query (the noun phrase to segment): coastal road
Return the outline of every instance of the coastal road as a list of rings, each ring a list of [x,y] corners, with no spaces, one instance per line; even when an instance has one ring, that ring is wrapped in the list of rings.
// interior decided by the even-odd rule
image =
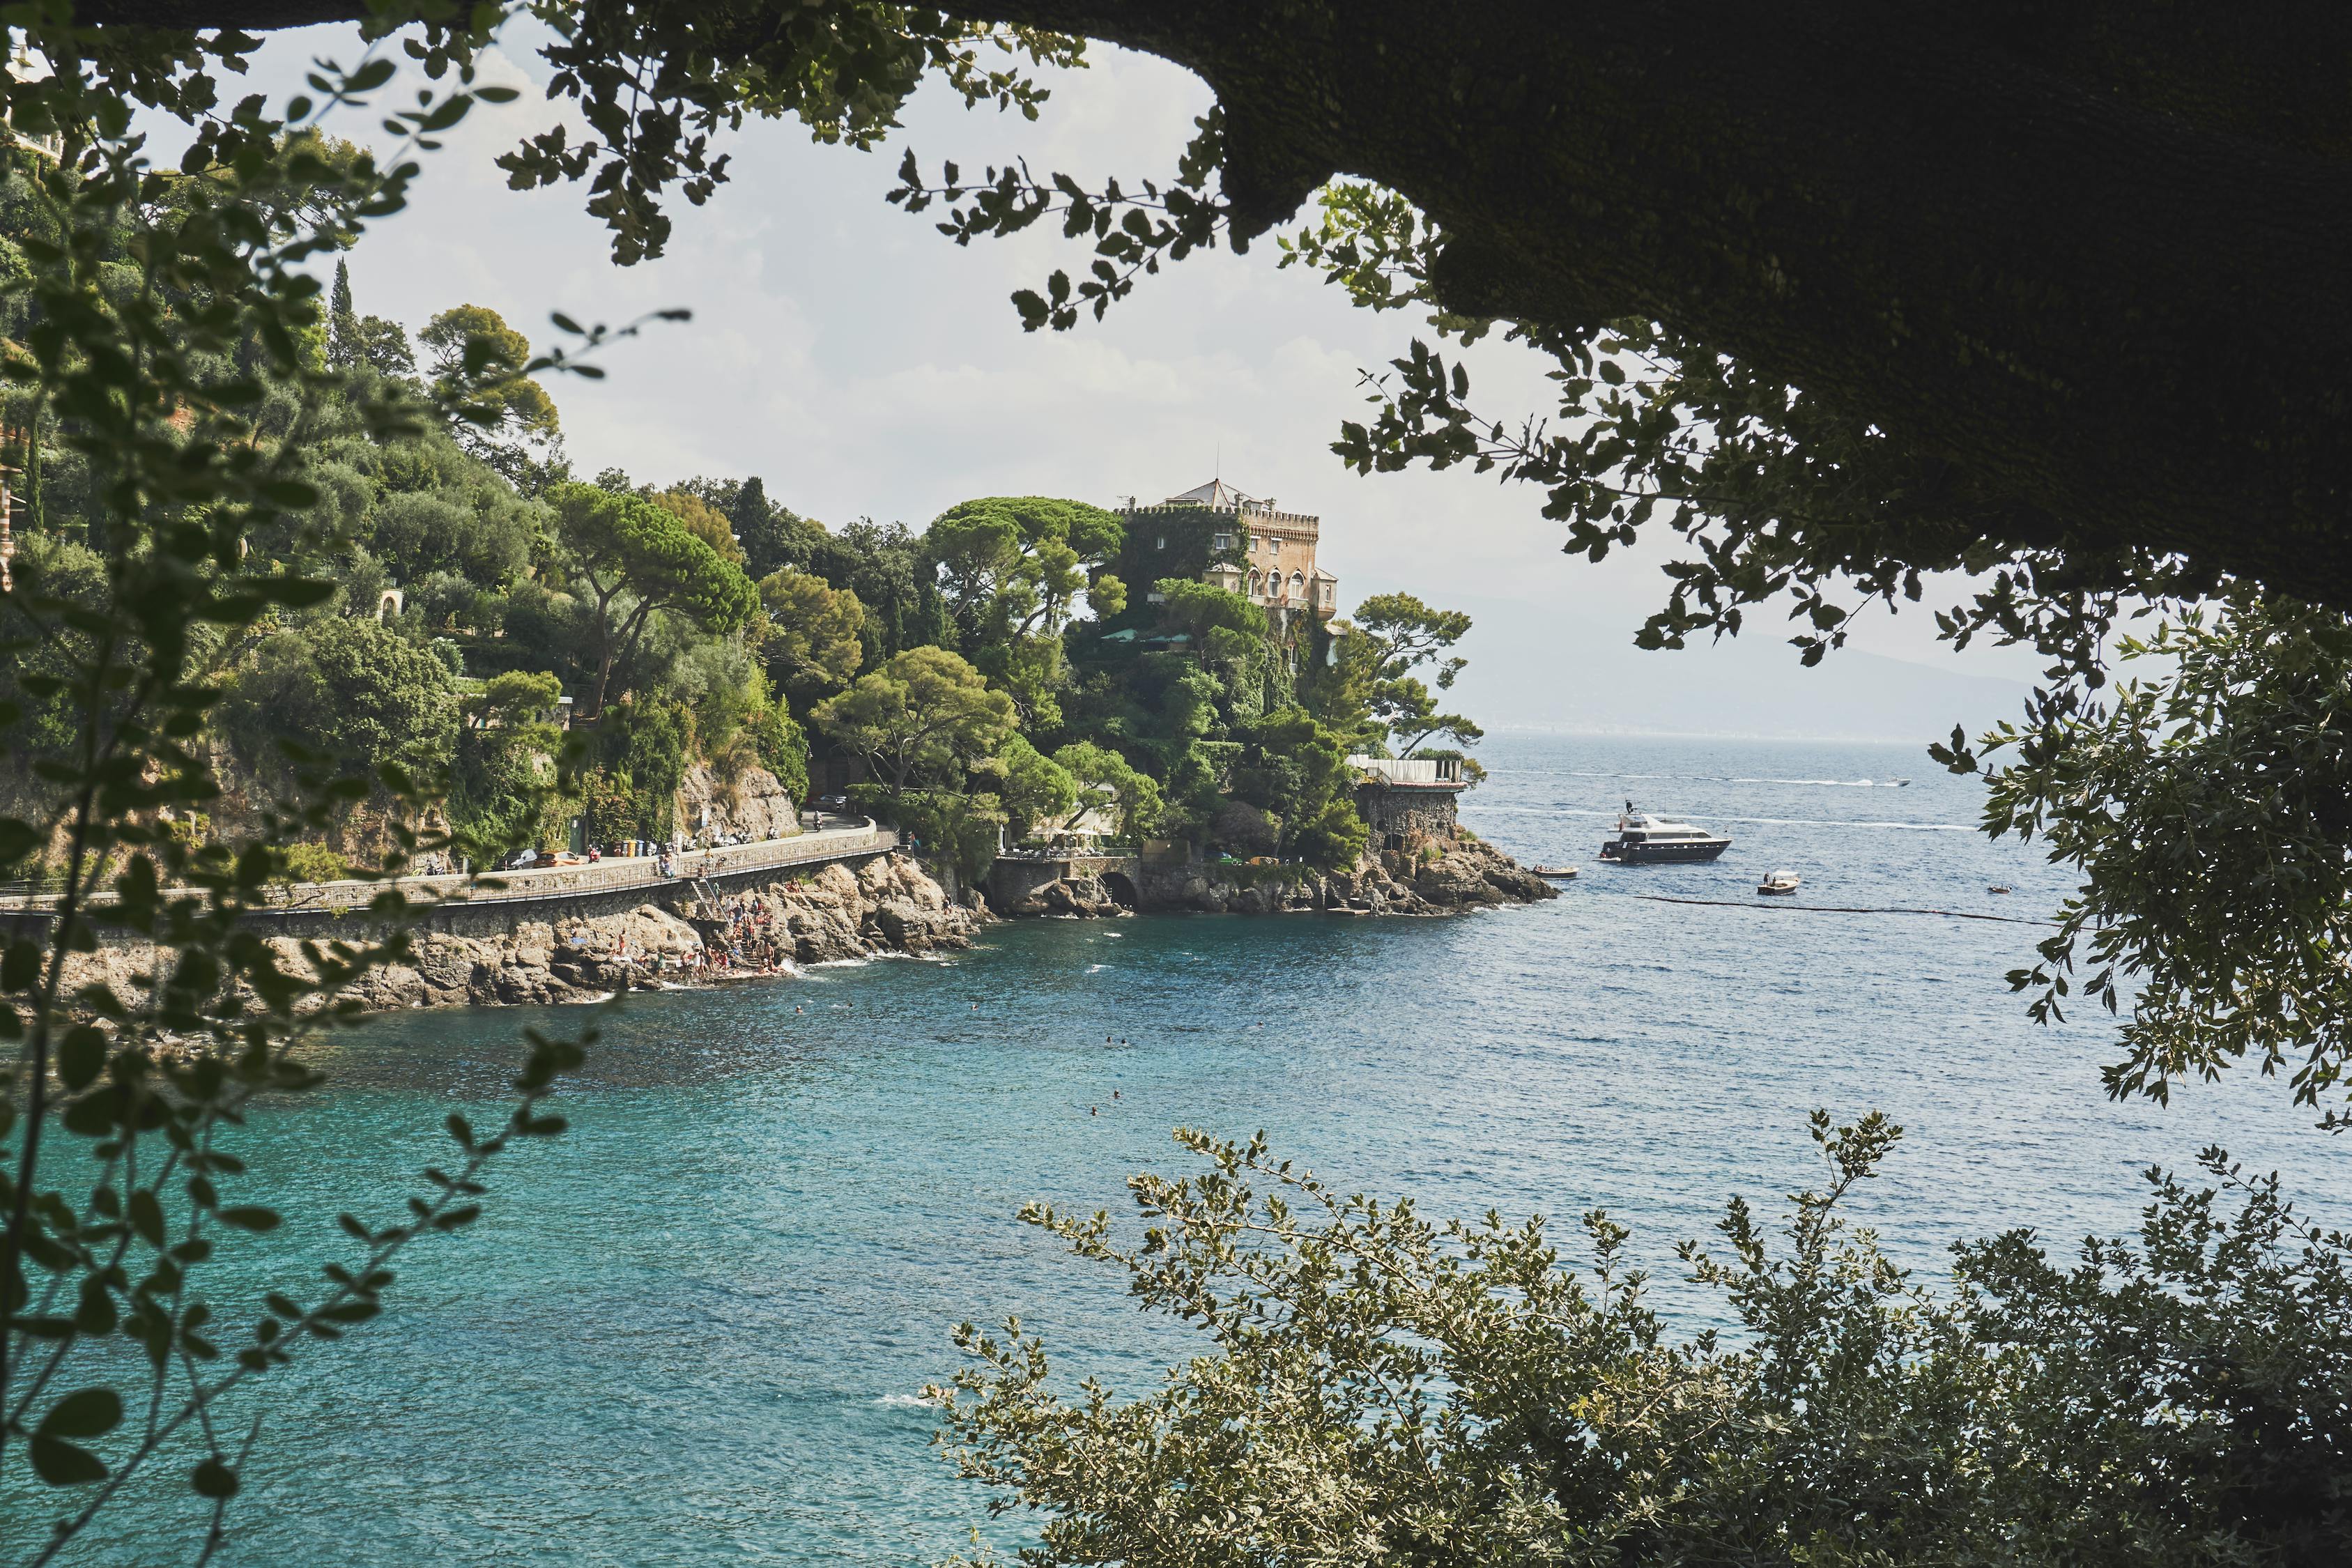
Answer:
[[[656,856],[605,858],[468,877],[464,874],[404,878],[395,882],[355,880],[291,884],[269,889],[268,904],[255,912],[309,913],[363,910],[390,887],[421,906],[458,900],[466,903],[534,902],[642,888],[657,889],[697,879],[725,878],[772,869],[862,858],[897,847],[898,835],[868,818],[826,816],[814,829],[786,837],[681,853],[672,858],[666,877]],[[54,912],[59,895],[37,894],[0,898],[0,913],[37,917]]]

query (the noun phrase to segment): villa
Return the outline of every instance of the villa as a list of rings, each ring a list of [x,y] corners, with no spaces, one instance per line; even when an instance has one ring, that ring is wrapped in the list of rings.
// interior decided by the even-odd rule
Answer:
[[[1131,496],[1119,510],[1129,533],[1128,552],[1139,579],[1146,583],[1165,576],[1190,576],[1245,595],[1268,611],[1279,630],[1288,630],[1294,620],[1330,621],[1338,608],[1337,578],[1317,564],[1319,517],[1279,510],[1273,498],[1252,498],[1216,479],[1155,504],[1140,504]]]

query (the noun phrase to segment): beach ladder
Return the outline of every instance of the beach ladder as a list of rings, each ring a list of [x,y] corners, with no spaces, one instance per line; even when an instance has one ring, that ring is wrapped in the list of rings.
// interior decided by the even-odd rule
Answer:
[[[706,877],[698,876],[690,879],[690,885],[701,905],[706,918],[716,921],[724,919],[724,914],[714,889]]]

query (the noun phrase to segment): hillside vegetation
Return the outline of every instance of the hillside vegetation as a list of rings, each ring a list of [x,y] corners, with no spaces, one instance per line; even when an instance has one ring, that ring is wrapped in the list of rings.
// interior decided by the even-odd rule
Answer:
[[[644,485],[613,466],[583,479],[548,387],[524,373],[533,345],[493,310],[457,301],[416,330],[363,311],[342,264],[299,353],[337,379],[304,396],[277,382],[254,416],[257,440],[296,456],[317,500],[247,546],[267,568],[329,580],[335,592],[315,606],[277,611],[232,654],[211,740],[230,788],[185,828],[200,836],[289,790],[306,768],[373,782],[394,768],[440,799],[452,834],[485,861],[513,848],[695,837],[709,801],[745,790],[807,798],[812,760],[837,759],[856,805],[903,826],[943,864],[976,878],[1000,842],[1078,825],[1339,868],[1364,849],[1347,754],[1477,738],[1475,725],[1437,710],[1417,668],[1448,686],[1461,661],[1438,662],[1469,624],[1398,595],[1367,602],[1353,623],[1282,622],[1244,595],[1175,576],[1140,584],[1119,517],[1075,500],[992,497],[954,505],[921,531],[862,519],[834,529],[781,505],[760,476]],[[21,399],[8,405],[4,458],[23,473],[16,565],[54,587],[102,591],[105,507],[74,423]],[[293,862],[312,874],[379,855],[389,823],[386,792],[370,783]],[[77,729],[34,655],[0,679],[31,710],[25,766],[69,743]],[[18,174],[0,194],[0,266],[24,272],[26,247],[55,241]],[[44,328],[35,295],[0,296],[0,334],[22,342]],[[142,286],[129,227],[117,235],[105,275],[126,292]],[[372,409],[406,391],[418,417],[392,423]]]

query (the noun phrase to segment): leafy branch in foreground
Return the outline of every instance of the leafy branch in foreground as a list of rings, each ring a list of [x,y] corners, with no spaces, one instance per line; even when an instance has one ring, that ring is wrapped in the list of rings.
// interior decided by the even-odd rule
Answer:
[[[1985,828],[2040,839],[2084,879],[2035,964],[2011,974],[2038,1019],[2055,1020],[2076,988],[2130,1016],[2109,1091],[2166,1099],[2174,1081],[2250,1057],[2268,1074],[2292,1064],[2295,1099],[2315,1103],[2352,1068],[2351,1000],[2342,968],[2352,821],[2341,742],[2352,678],[2352,623],[2154,550],[2099,551],[2035,532],[1971,489],[1964,476],[1648,320],[1618,320],[1573,334],[1436,310],[1446,237],[1398,196],[1345,184],[1324,193],[1322,220],[1286,243],[1285,265],[1311,265],[1367,309],[1423,309],[1438,336],[1474,341],[1495,328],[1554,360],[1558,416],[1509,425],[1473,412],[1466,367],[1422,342],[1369,383],[1373,416],[1346,425],[1334,449],[1361,471],[1464,466],[1545,488],[1545,514],[1567,524],[1567,549],[1598,560],[1662,524],[1693,550],[1667,565],[1668,600],[1636,636],[1643,647],[1680,647],[1696,634],[1735,635],[1758,605],[1785,600],[1807,665],[1844,642],[1861,604],[1920,600],[1927,572],[1960,571],[1977,579],[1971,598],[1936,615],[1943,640],[2028,645],[2051,661],[2021,723],[2002,725],[1970,749],[1963,731],[1930,753],[1959,773],[1977,770],[1979,752],[2015,758],[1992,773]],[[2177,668],[2108,696],[2114,667],[2143,659]],[[2125,628],[2152,618],[2158,629],[2135,638]]]
[[[1156,1389],[1126,1403],[1091,1378],[1069,1400],[1052,1391],[1046,1347],[1014,1321],[1000,1336],[958,1331],[973,1364],[930,1395],[945,1407],[941,1443],[961,1474],[997,1489],[991,1510],[1044,1515],[1029,1565],[1120,1562],[1139,1568],[1297,1563],[2321,1564],[2352,1550],[2352,1488],[2340,1459],[2352,1433],[2352,1238],[2312,1229],[2278,1192],[2208,1151],[2209,1189],[2158,1173],[2138,1242],[2090,1241],[2071,1270],[2052,1263],[2024,1230],[1956,1249],[1957,1288],[1939,1297],[1894,1264],[1843,1213],[1900,1135],[1875,1112],[1843,1128],[1816,1111],[1811,1132],[1830,1169],[1826,1186],[1796,1194],[1778,1239],[1738,1200],[1721,1224],[1724,1256],[1686,1245],[1682,1257],[1734,1326],[1676,1341],[1647,1302],[1645,1277],[1626,1262],[1627,1230],[1598,1212],[1583,1217],[1590,1267],[1564,1268],[1541,1220],[1432,1224],[1414,1208],[1343,1193],[1249,1144],[1176,1134],[1209,1168],[1195,1177],[1131,1179],[1142,1236],[1119,1241],[1106,1213],[1083,1217],[1033,1205],[1023,1216],[1125,1276],[1140,1306],[1196,1328],[1207,1342]]]
[[[1195,121],[1196,134],[1181,159],[1176,178],[1164,187],[1146,179],[1137,196],[1111,178],[1099,192],[1088,192],[1072,176],[1057,172],[1043,182],[1031,174],[1024,161],[1000,169],[991,166],[979,183],[965,183],[955,163],[944,163],[940,184],[925,184],[916,153],[908,151],[898,170],[900,184],[885,197],[910,213],[924,213],[935,200],[949,204],[948,216],[935,226],[963,247],[976,237],[1010,236],[1058,215],[1066,238],[1092,237],[1095,258],[1088,278],[1074,287],[1066,271],[1057,268],[1050,275],[1045,294],[1024,288],[1012,296],[1026,331],[1070,329],[1085,308],[1099,321],[1112,303],[1129,295],[1139,276],[1157,274],[1163,261],[1181,262],[1196,249],[1213,249],[1222,230],[1237,253],[1247,250],[1247,239],[1229,231],[1224,205],[1207,190],[1222,160],[1224,133],[1223,110],[1213,106]]]
[[[728,177],[728,155],[710,151],[711,135],[740,127],[747,116],[799,118],[817,141],[871,149],[898,124],[898,111],[921,81],[936,74],[970,107],[989,100],[1033,120],[1049,94],[1030,78],[1026,67],[1081,65],[1082,42],[1038,28],[966,22],[898,5],[853,3],[795,6],[778,17],[750,8],[533,6],[561,36],[543,54],[554,71],[548,96],[574,99],[596,139],[572,145],[562,126],[533,137],[499,161],[517,190],[578,181],[594,172],[588,210],[612,230],[614,260],[625,265],[662,254],[672,226],[660,201],[673,182],[698,206]],[[993,67],[984,62],[982,49],[1015,63]]]
[[[95,489],[87,547],[31,536],[0,591],[0,724],[25,765],[0,805],[0,875],[51,890],[0,912],[0,1038],[16,1042],[15,1060],[0,1074],[0,1489],[15,1550],[49,1563],[140,1474],[172,1462],[197,1494],[215,1500],[205,1557],[218,1542],[250,1444],[232,1394],[379,1311],[393,1260],[411,1241],[470,1223],[486,1164],[517,1139],[554,1135],[564,1123],[545,1106],[582,1045],[535,1035],[503,1125],[480,1137],[454,1117],[451,1169],[426,1171],[408,1217],[394,1225],[343,1218],[359,1254],[306,1306],[289,1290],[257,1302],[251,1336],[237,1345],[221,1331],[228,1312],[202,1289],[205,1267],[231,1241],[276,1228],[230,1132],[265,1098],[314,1087],[300,1047],[355,1017],[360,980],[412,956],[405,922],[431,896],[401,880],[417,856],[458,846],[426,827],[438,784],[387,763],[372,777],[341,775],[289,743],[299,765],[287,798],[254,803],[250,830],[213,837],[201,826],[222,796],[210,725],[226,670],[279,616],[321,604],[333,586],[299,565],[338,542],[314,523],[308,434],[331,395],[352,402],[383,440],[414,433],[427,412],[461,418],[479,383],[508,369],[469,360],[432,395],[436,409],[394,383],[353,383],[323,362],[318,279],[306,268],[402,206],[418,167],[409,157],[480,99],[465,75],[457,89],[394,117],[409,140],[390,165],[273,118],[257,99],[212,123],[175,173],[153,170],[110,98],[70,68],[35,84],[11,84],[9,107],[59,127],[65,148],[55,159],[12,152],[5,174],[41,216],[10,246],[23,342],[0,347],[14,405],[29,405],[90,466]],[[381,934],[325,942],[266,938],[250,921],[286,869],[287,846],[364,798],[388,823],[365,924]],[[380,60],[313,76],[328,107],[355,107],[391,74]],[[34,1542],[35,1498],[58,1495],[66,1511]]]
[[[2352,628],[2344,616],[2235,588],[2211,605],[2177,610],[2147,635],[2120,640],[2116,664],[2150,674],[2123,680],[2100,700],[2072,703],[2038,696],[2021,723],[2002,723],[1969,747],[1958,730],[1940,753],[1958,772],[1988,771],[1987,831],[2045,842],[2051,857],[2083,868],[2083,885],[2060,909],[2061,929],[2040,945],[2039,963],[2011,974],[2012,987],[2032,993],[2035,1017],[2055,1020],[2076,994],[2128,1016],[2121,1033],[2127,1056],[2105,1072],[2109,1091],[2166,1100],[2179,1079],[2216,1077],[2228,1063],[2251,1058],[2266,1076],[2288,1072],[2297,1102],[2314,1104],[2343,1089],[2352,1068],[2352,984],[2342,956],[2352,943],[2352,870],[2344,847],[2352,832],[2352,743],[2347,743],[2346,692],[2352,689]],[[2328,1110],[2326,1126],[2347,1125],[2341,1107]]]
[[[1437,336],[1472,343],[1496,331],[1549,360],[1559,402],[1554,416],[1502,420],[1472,408],[1467,368],[1419,339],[1384,372],[1365,376],[1374,416],[1345,425],[1333,450],[1361,472],[1464,466],[1545,489],[1544,515],[1568,525],[1564,550],[1599,561],[1662,524],[1696,552],[1667,566],[1669,599],[1636,639],[1646,647],[1683,647],[1693,634],[1736,635],[1753,608],[1785,597],[1806,665],[1843,644],[1860,608],[1920,600],[1928,573],[1961,571],[1985,581],[1969,601],[1937,615],[1940,630],[1959,647],[1979,636],[2036,647],[2063,673],[2099,685],[2100,642],[2139,600],[2196,596],[2217,580],[2158,552],[2094,552],[2026,529],[1994,500],[1971,490],[1958,468],[1932,467],[1867,423],[1858,423],[1654,321],[1629,317],[1568,331],[1512,320],[1504,309],[1482,318],[1442,309],[1449,237],[1392,192],[1346,181],[1323,191],[1319,221],[1282,240],[1283,266],[1311,266],[1363,309],[1421,310]]]

